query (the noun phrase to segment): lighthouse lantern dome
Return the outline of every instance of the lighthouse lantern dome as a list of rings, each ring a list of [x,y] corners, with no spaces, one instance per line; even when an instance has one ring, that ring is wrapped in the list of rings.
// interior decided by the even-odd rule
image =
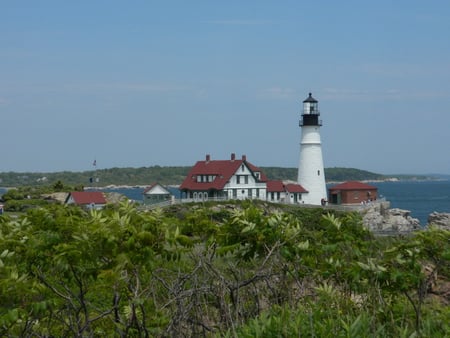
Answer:
[[[313,98],[311,93],[309,93],[309,96],[303,102],[303,115],[306,114],[313,114],[320,115],[318,108],[318,102],[317,100]]]
[[[301,127],[306,126],[322,126],[322,122],[319,118],[320,114],[318,107],[318,102],[317,100],[313,98],[311,93],[309,93],[309,95],[303,102],[303,111],[299,124]]]

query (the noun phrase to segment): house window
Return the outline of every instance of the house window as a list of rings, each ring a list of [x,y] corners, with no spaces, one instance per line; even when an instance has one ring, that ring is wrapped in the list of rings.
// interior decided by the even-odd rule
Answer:
[[[201,175],[198,175],[197,178],[197,182],[201,182],[202,180],[202,179]]]
[[[318,176],[320,176],[320,170],[317,171]]]
[[[260,196],[259,188],[256,188],[256,197],[259,198]]]
[[[250,187],[248,190],[248,194],[249,198],[252,198],[252,195],[253,191]]]
[[[245,170],[245,166],[243,163],[241,166],[241,171],[244,172]]]
[[[255,175],[257,179],[260,179],[260,173],[258,172],[256,172]]]
[[[248,175],[243,176],[245,177],[245,184],[248,184]]]
[[[236,175],[236,184],[240,184],[240,175]]]
[[[237,198],[237,189],[233,189],[232,192],[233,190],[233,198]]]

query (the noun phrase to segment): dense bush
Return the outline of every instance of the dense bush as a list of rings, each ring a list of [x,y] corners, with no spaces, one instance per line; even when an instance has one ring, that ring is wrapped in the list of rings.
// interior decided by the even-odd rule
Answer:
[[[449,308],[427,296],[432,291],[431,276],[450,278],[448,268],[450,259],[449,232],[435,229],[420,232],[409,238],[376,239],[362,227],[357,214],[327,214],[321,209],[288,209],[281,211],[266,203],[236,202],[229,204],[174,206],[166,210],[139,212],[132,205],[124,203],[117,207],[88,213],[76,207],[54,205],[30,210],[25,216],[15,219],[0,215],[0,336],[162,336],[207,336],[252,337],[309,336],[324,337],[449,336],[450,332],[446,319],[450,316]],[[424,265],[431,266],[432,274],[424,274]]]

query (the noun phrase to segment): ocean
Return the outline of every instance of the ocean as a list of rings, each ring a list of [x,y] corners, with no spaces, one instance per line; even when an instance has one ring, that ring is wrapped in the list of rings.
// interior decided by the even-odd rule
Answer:
[[[391,208],[398,208],[412,211],[410,216],[419,219],[421,225],[426,225],[428,222],[428,216],[433,212],[443,212],[450,213],[450,180],[441,180],[439,181],[408,181],[386,182],[378,182],[368,183],[378,188],[378,193],[386,198],[391,204]]]
[[[373,182],[368,184],[376,186],[380,197],[385,197],[391,204],[391,208],[398,208],[412,211],[410,216],[419,219],[421,225],[427,225],[428,215],[435,211],[438,212],[445,212],[450,213],[450,180],[430,181],[408,181],[386,182]],[[117,188],[104,190],[120,193],[126,196],[130,199],[142,202],[142,196],[143,188]],[[168,188],[177,198],[180,192],[175,188]],[[0,197],[6,189],[0,188]]]

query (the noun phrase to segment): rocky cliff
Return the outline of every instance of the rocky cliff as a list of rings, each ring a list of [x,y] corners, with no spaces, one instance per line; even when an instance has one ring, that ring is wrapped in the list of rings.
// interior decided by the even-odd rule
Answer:
[[[363,210],[363,223],[365,227],[374,232],[397,232],[404,233],[420,229],[421,227],[419,220],[410,216],[410,211],[396,208],[390,209],[390,202],[381,202],[377,203],[373,203]]]
[[[428,225],[434,225],[441,229],[447,230],[450,231],[450,213],[442,213],[434,212],[429,215],[428,220]]]

